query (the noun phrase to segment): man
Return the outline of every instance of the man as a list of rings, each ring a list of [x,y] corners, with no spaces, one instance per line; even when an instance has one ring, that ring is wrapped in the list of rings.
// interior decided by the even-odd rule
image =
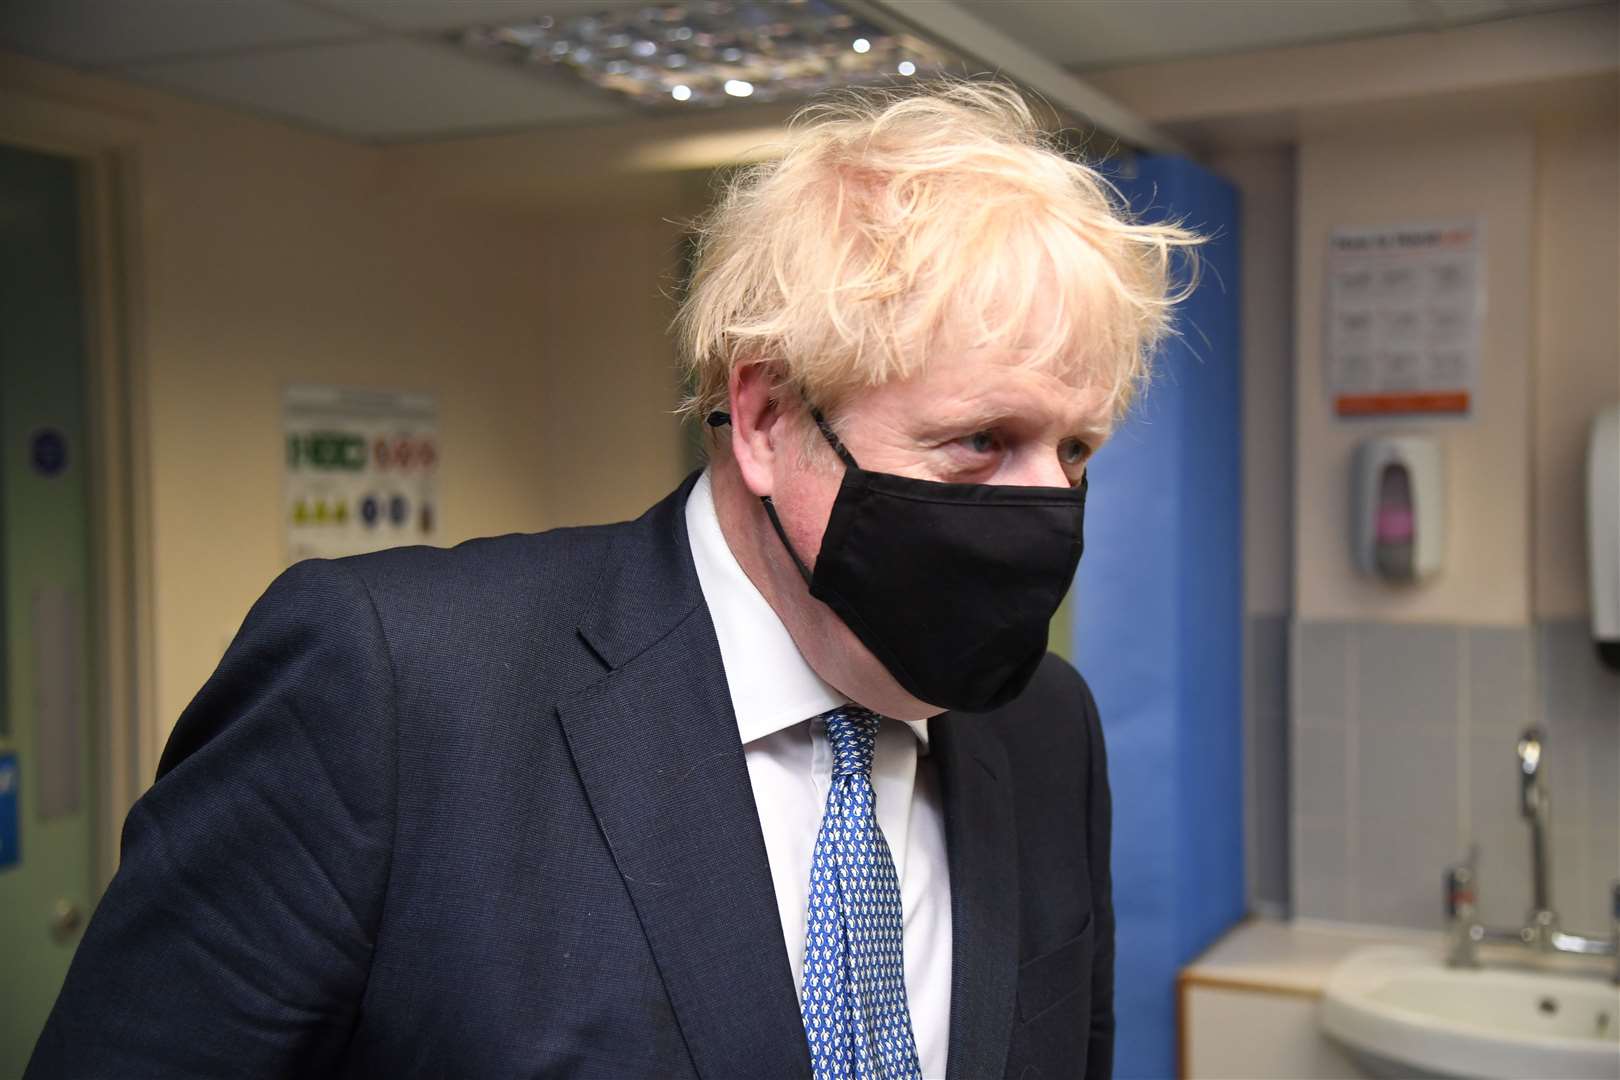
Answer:
[[[904,97],[858,96],[808,112],[780,158],[738,180],[703,226],[699,264],[679,319],[696,412],[714,425],[713,462],[636,522],[295,565],[257,602],[216,672],[179,720],[153,787],[129,814],[120,871],[95,915],[31,1063],[29,1077],[952,1077],[1106,1077],[1111,1069],[1113,948],[1107,776],[1096,709],[1082,680],[1044,648],[1046,629],[1080,558],[1085,467],[1123,409],[1169,314],[1168,258],[1190,235],[1128,221],[1095,174],[1045,148],[1019,96],[995,84],[955,84]]]

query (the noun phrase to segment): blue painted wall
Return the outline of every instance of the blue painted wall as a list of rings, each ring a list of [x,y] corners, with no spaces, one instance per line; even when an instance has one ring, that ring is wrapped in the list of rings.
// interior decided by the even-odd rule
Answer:
[[[1239,317],[1239,206],[1236,191],[1224,181],[1183,158],[1139,158],[1134,176],[1114,177],[1138,214],[1146,220],[1178,220],[1215,238],[1202,249],[1203,281],[1177,317],[1180,336],[1161,348],[1153,386],[1091,466],[1085,553],[1075,581],[1075,658],[1097,696],[1107,738],[1114,803],[1113,864],[1117,924],[1116,1011],[1118,1022],[1117,1077],[1165,1078],[1176,1075],[1174,978],[1180,969],[1244,915],[1242,703],[1241,388]]]

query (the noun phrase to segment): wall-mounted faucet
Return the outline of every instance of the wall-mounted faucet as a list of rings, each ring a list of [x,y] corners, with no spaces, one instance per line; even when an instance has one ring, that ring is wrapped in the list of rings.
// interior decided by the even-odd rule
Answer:
[[[1528,824],[1531,832],[1532,909],[1526,926],[1546,926],[1556,919],[1552,914],[1549,896],[1549,874],[1546,832],[1548,815],[1546,790],[1541,777],[1542,753],[1542,739],[1539,729],[1533,726],[1522,734],[1517,744],[1517,754],[1519,771],[1521,815]]]
[[[1454,967],[1478,966],[1477,949],[1478,944],[1519,944],[1541,951],[1617,957],[1613,979],[1620,985],[1620,880],[1611,884],[1611,936],[1607,939],[1564,933],[1550,897],[1547,837],[1549,792],[1542,774],[1544,739],[1538,728],[1532,726],[1522,734],[1516,746],[1521,812],[1531,831],[1532,881],[1532,906],[1524,926],[1517,930],[1491,929],[1475,920],[1477,883],[1475,847],[1464,862],[1448,867],[1445,878],[1445,895],[1448,932],[1447,964]]]

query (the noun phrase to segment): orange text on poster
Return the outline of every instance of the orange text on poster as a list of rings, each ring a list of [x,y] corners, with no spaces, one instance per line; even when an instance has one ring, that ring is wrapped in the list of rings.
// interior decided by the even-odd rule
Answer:
[[[1452,392],[1346,395],[1338,396],[1335,401],[1335,410],[1338,416],[1366,416],[1423,413],[1465,413],[1469,411],[1470,397],[1467,392]]]

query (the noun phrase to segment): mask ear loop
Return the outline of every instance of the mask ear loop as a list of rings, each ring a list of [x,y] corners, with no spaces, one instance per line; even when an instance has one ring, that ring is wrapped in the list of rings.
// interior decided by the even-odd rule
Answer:
[[[819,431],[835,453],[846,466],[856,469],[860,468],[853,456],[838,437],[819,408],[811,404],[805,399],[806,406]],[[709,427],[716,428],[729,425],[732,420],[728,411],[714,410],[706,417],[705,422]]]
[[[761,496],[760,500],[771,523],[783,545],[807,586],[812,584],[812,572],[800,558],[791,543],[780,520],[771,496]]]
[[[798,555],[787,535],[770,496],[759,496],[760,500],[773,527],[794,565],[807,585],[811,584],[812,572]],[[847,452],[833,435],[818,411],[812,407],[812,414],[824,436],[828,439],[836,453],[853,464],[852,459],[848,459]],[[720,410],[714,410],[704,420],[708,426],[716,428],[730,424],[730,413]]]
[[[837,436],[819,408],[806,402],[811,416],[816,424],[818,429],[835,453],[846,466],[852,469],[860,469],[852,455]]]

